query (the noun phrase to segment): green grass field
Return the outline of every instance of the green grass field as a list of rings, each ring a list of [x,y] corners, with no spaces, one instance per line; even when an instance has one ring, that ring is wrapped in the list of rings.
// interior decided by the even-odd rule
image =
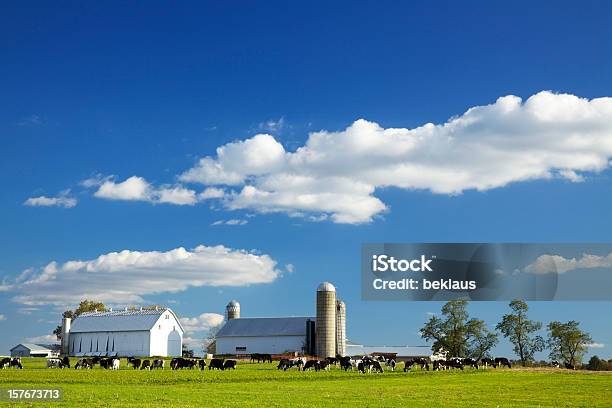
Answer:
[[[103,407],[110,406],[246,406],[373,406],[415,406],[419,407],[458,406],[512,407],[517,406],[555,406],[612,407],[612,373],[576,371],[553,369],[499,369],[441,372],[401,371],[362,375],[355,372],[345,372],[335,368],[328,372],[277,371],[276,364],[260,364],[240,363],[235,371],[184,370],[172,372],[167,365],[165,371],[135,371],[127,369],[123,359],[120,371],[101,370],[46,369],[44,359],[25,358],[23,370],[11,369],[0,370],[0,388],[38,388],[61,387],[64,394],[62,402],[35,403],[30,405]],[[14,403],[13,406],[28,406],[28,403]],[[0,403],[1,407],[12,403]]]

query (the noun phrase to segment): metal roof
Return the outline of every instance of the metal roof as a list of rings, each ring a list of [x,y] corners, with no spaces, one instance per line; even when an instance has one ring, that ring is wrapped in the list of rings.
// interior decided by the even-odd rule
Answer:
[[[10,349],[12,350],[20,346],[22,346],[30,350],[30,352],[34,352],[39,351],[45,352],[56,351],[49,346],[51,345],[44,345],[29,343],[21,343]]]
[[[271,336],[306,336],[306,320],[316,321],[315,317],[280,317],[278,318],[243,318],[231,319],[221,328],[217,334],[217,338],[224,337],[248,337],[252,336],[256,337]]]
[[[334,285],[329,282],[323,282],[318,286],[317,291],[324,292],[335,292],[336,290],[334,286]]]
[[[161,315],[168,311],[173,315],[182,331],[184,331],[179,320],[171,309],[163,308],[158,308],[154,309],[143,309],[129,310],[90,312],[84,313],[78,316],[73,322],[70,331],[71,333],[88,332],[104,332],[127,331],[148,331],[154,326]]]

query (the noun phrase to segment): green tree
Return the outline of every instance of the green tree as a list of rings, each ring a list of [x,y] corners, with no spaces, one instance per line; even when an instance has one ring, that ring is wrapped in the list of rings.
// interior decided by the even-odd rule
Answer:
[[[63,312],[62,317],[65,318],[75,318],[79,315],[86,312],[90,312],[98,310],[105,311],[105,306],[102,302],[86,300],[82,300],[79,305],[74,311],[70,310]],[[55,328],[53,332],[60,341],[61,337],[62,329],[61,324]]]
[[[527,318],[528,307],[527,303],[522,300],[512,300],[509,305],[512,311],[511,313],[504,315],[501,322],[497,324],[496,329],[513,344],[515,352],[519,357],[523,366],[534,359],[534,354],[543,350],[545,346],[544,338],[532,334],[541,329],[543,323],[530,320]]]
[[[470,319],[467,310],[468,301],[464,298],[447,302],[442,308],[442,317],[432,316],[420,331],[422,338],[428,341],[433,341],[432,350],[436,351],[442,348],[448,352],[449,356],[458,357],[465,357],[469,355],[480,354],[484,354],[495,344],[496,340],[492,338],[483,321],[476,319]]]
[[[574,366],[581,361],[588,348],[587,345],[592,342],[591,336],[587,333],[579,329],[579,322],[572,320],[565,323],[554,321],[548,324],[548,345],[550,349],[550,358],[553,359],[561,360]]]
[[[599,358],[599,357],[595,355],[590,358],[590,359],[587,365],[587,369],[589,370],[600,371],[604,371],[608,369],[608,365],[606,361]]]
[[[498,342],[498,335],[494,332],[490,331],[482,320],[472,319],[468,324],[468,332],[472,333],[469,346],[469,356],[475,360],[479,360],[485,357],[490,357],[490,351]]]

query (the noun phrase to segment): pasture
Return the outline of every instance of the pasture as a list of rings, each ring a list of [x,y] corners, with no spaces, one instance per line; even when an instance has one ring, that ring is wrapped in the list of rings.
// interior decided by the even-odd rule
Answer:
[[[277,363],[239,363],[237,369],[229,371],[170,370],[168,362],[164,371],[136,371],[126,368],[126,361],[122,358],[120,371],[103,370],[98,367],[91,370],[47,369],[43,358],[23,358],[24,370],[8,369],[0,370],[0,388],[38,388],[61,387],[64,393],[64,402],[36,403],[31,405],[104,407],[111,406],[154,406],[158,407],[217,406],[309,406],[371,406],[464,407],[559,406],[610,407],[612,403],[612,373],[572,371],[561,369],[471,369],[440,372],[413,370],[408,373],[402,372],[403,364],[394,372],[386,371],[382,374],[360,374],[356,372],[344,372],[337,368],[322,372],[277,371]],[[14,406],[26,406],[22,402]]]

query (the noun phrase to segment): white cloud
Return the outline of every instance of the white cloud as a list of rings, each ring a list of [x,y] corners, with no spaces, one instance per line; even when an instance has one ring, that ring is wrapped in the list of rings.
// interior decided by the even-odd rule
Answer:
[[[57,343],[59,342],[56,336],[54,335],[39,335],[41,336],[30,337],[25,339],[25,342],[29,343],[38,344],[52,344]]]
[[[248,224],[248,220],[242,219],[230,219],[228,220],[218,220],[212,223],[211,226],[225,225],[234,226],[240,226]]]
[[[219,246],[208,247],[201,245],[190,251],[181,247],[164,252],[152,251],[146,252],[126,250],[108,253],[91,260],[74,260],[63,263],[52,262],[28,276],[25,280],[3,285],[3,290],[15,293],[12,301],[31,306],[51,304],[56,306],[73,305],[84,299],[95,299],[109,304],[126,305],[143,302],[142,296],[159,293],[184,291],[190,287],[211,286],[243,286],[273,282],[280,276],[280,272],[276,267],[276,261],[268,256]]]
[[[198,194],[198,199],[201,201],[206,201],[204,200],[223,198],[225,194],[223,190],[218,188],[210,187],[205,189],[205,190]]]
[[[612,252],[606,256],[601,256],[589,254],[583,254],[581,258],[567,258],[557,255],[544,254],[540,256],[532,263],[523,268],[524,272],[536,274],[558,273],[560,274],[572,271],[578,269],[607,268],[612,268]]]
[[[6,319],[5,315],[4,314],[0,314],[0,321],[5,321]]]
[[[470,189],[483,191],[516,182],[541,179],[562,178],[575,182],[582,181],[586,173],[602,171],[609,166],[612,155],[612,98],[583,99],[572,95],[541,92],[523,101],[517,96],[504,96],[491,105],[474,107],[442,124],[428,124],[415,128],[383,128],[376,123],[360,119],[344,130],[336,132],[322,131],[311,133],[305,145],[290,153],[272,136],[264,134],[218,147],[216,157],[203,157],[196,165],[178,177],[183,182],[239,187],[226,192],[223,201],[227,209],[250,209],[260,212],[284,212],[290,215],[329,215],[331,220],[338,223],[364,223],[389,209],[375,194],[377,189],[392,187],[411,190],[428,190],[433,193],[454,195]]]
[[[593,348],[599,348],[597,349],[605,348],[606,346],[605,344],[601,343],[591,343],[586,345],[588,346],[586,347]]]
[[[293,264],[289,263],[285,265],[285,270],[286,268],[287,272],[292,273],[294,272],[295,268]]]
[[[28,198],[24,203],[24,205],[29,206],[43,206],[47,207],[54,206],[67,208],[71,208],[77,206],[78,200],[70,196],[70,190],[64,190],[56,197],[51,197],[43,196]]]
[[[282,117],[277,120],[269,120],[265,122],[262,122],[258,124],[259,129],[267,132],[276,133],[281,132],[285,125],[285,121],[284,117]]]
[[[132,176],[122,182],[117,183],[112,179],[107,179],[100,184],[98,189],[94,194],[95,197],[111,200],[140,201],[144,201],[154,203],[166,203],[178,205],[193,205],[198,201],[195,191],[179,185],[173,186],[162,186],[157,188],[153,186],[143,178],[138,176]]]
[[[224,316],[220,314],[214,313],[204,313],[198,316],[190,318],[189,317],[181,318],[181,323],[183,327],[187,333],[208,332],[212,328],[216,327],[220,325],[224,322]]]

